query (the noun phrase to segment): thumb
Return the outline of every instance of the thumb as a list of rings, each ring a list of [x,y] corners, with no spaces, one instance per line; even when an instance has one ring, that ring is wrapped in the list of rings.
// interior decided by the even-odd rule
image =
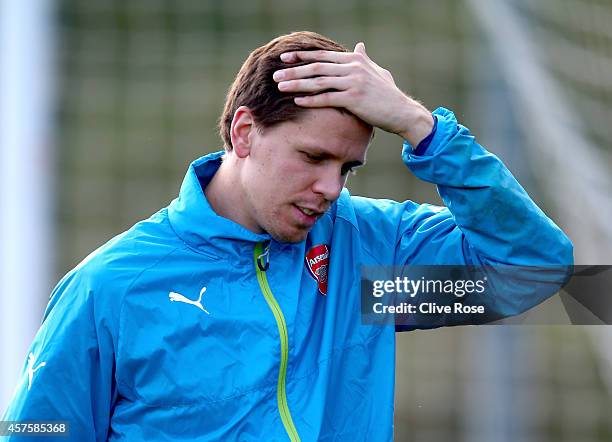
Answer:
[[[367,57],[366,49],[365,48],[365,44],[362,42],[358,42],[360,43],[357,43],[354,49],[355,54],[356,53],[359,53]]]

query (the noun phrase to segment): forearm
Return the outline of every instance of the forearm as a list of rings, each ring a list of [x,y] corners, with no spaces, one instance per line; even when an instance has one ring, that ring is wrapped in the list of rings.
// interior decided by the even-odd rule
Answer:
[[[415,155],[411,145],[405,144],[403,155],[405,163],[419,178],[436,184],[443,201],[452,214],[455,222],[463,234],[468,245],[468,261],[475,263],[500,263],[524,265],[539,265],[572,264],[573,260],[571,243],[564,233],[541,211],[499,159],[479,145],[465,127],[458,125],[453,114],[445,109],[439,109],[434,112],[438,119],[436,133],[430,145],[423,155]]]
[[[397,117],[401,120],[400,127],[398,134],[412,146],[416,147],[424,139],[430,134],[434,125],[434,120],[430,111],[417,101],[405,95],[406,104],[397,112]]]

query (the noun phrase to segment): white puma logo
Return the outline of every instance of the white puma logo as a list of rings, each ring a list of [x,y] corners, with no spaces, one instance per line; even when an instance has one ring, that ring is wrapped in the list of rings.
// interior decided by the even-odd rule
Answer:
[[[181,294],[174,292],[169,292],[169,300],[172,302],[176,301],[194,305],[199,308],[207,314],[211,314],[202,306],[201,301],[202,297],[206,290],[206,287],[202,287],[198,300],[196,301],[190,299]]]
[[[28,391],[30,390],[34,373],[42,367],[46,365],[46,362],[41,362],[39,365],[34,368],[34,365],[36,361],[36,356],[31,352],[30,351],[28,358],[28,365],[27,369],[28,377]]]

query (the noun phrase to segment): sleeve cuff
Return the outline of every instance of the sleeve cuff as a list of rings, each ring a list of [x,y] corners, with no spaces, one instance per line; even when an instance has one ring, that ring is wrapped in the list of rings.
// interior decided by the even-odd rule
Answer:
[[[436,133],[438,123],[438,119],[436,115],[432,114],[433,119],[434,123],[431,131],[424,139],[420,141],[416,148],[413,151],[413,155],[417,156],[421,156],[426,152],[432,141]]]

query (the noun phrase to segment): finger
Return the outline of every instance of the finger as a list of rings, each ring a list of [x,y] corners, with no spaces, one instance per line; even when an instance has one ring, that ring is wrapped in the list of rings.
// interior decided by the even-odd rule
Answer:
[[[288,80],[318,76],[343,76],[348,74],[351,70],[349,66],[345,64],[327,63],[316,62],[292,68],[288,68],[276,71],[273,75],[273,79],[278,82]]]
[[[327,92],[309,96],[299,97],[295,97],[294,101],[297,106],[314,108],[321,107],[345,107],[347,92],[341,91],[343,92]]]
[[[349,88],[351,83],[348,77],[313,77],[313,78],[282,81],[278,83],[279,91],[297,93],[304,92],[306,93],[323,91],[328,89],[345,90]]]
[[[354,53],[358,53],[364,56],[369,59],[369,58],[366,52],[365,44],[362,42],[358,42],[355,47],[354,49]]]
[[[352,61],[352,53],[348,52],[344,52],[320,50],[311,50],[309,51],[301,51],[287,52],[280,55],[281,61],[288,63],[292,63],[300,61],[324,61],[334,63],[344,63]]]

